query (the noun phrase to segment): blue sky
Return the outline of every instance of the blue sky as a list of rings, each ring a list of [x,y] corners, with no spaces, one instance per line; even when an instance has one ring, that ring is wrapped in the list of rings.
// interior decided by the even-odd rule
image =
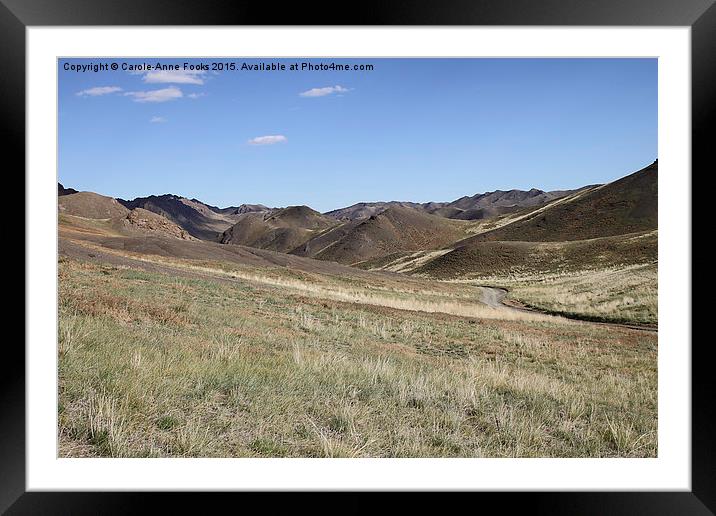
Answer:
[[[360,202],[384,200],[445,201],[496,189],[566,189],[614,180],[651,163],[657,156],[657,59],[259,59],[231,59],[235,64],[282,63],[288,67],[283,71],[183,71],[183,64],[212,63],[214,59],[149,59],[59,60],[59,181],[68,187],[124,198],[171,192],[220,206],[258,203],[275,206],[306,204],[322,212]],[[65,66],[95,63],[180,64],[180,71],[65,71]],[[373,71],[290,71],[291,63],[373,64]]]

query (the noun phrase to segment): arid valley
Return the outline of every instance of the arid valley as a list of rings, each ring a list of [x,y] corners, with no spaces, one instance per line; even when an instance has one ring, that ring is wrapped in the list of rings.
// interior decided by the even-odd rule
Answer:
[[[657,453],[657,193],[658,161],[612,182],[563,191],[511,190],[466,195],[453,201],[363,203],[323,213],[302,205],[277,208],[252,203],[220,208],[193,199],[169,194],[124,200],[58,186],[59,261],[59,452],[66,457],[654,457]]]

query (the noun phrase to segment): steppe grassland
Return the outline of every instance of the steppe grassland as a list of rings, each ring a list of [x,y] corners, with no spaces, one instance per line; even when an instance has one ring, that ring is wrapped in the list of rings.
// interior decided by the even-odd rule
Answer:
[[[597,270],[571,271],[567,272],[484,277],[470,282],[503,286],[510,290],[509,298],[516,300],[541,310],[596,320],[631,323],[650,324],[658,324],[658,267],[656,263],[621,266],[615,266]]]
[[[656,334],[556,320],[526,321],[464,317],[348,302],[250,279],[195,279],[116,266],[83,263],[63,258],[59,262],[59,387],[60,455],[65,456],[157,457],[164,456],[240,457],[245,456],[371,457],[434,456],[656,456]],[[254,269],[255,277],[276,278],[275,269]],[[453,286],[461,297],[466,286]]]
[[[233,263],[204,260],[193,260],[143,254],[114,249],[110,250],[87,242],[82,242],[83,247],[94,248],[99,251],[156,265],[173,267],[190,274],[197,273],[225,280],[244,280],[269,286],[280,287],[298,294],[336,301],[372,305],[405,310],[447,314],[488,319],[548,321],[554,320],[552,316],[535,313],[518,313],[511,311],[498,311],[482,303],[482,290],[468,284],[462,285],[445,283],[427,279],[413,280],[393,276],[389,278],[376,276],[369,282],[357,277],[313,273],[280,267],[260,268]]]

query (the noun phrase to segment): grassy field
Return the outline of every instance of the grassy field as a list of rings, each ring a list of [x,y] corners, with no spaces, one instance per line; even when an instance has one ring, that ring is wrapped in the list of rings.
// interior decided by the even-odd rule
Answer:
[[[430,252],[396,254],[361,264],[366,270],[391,270],[419,277],[438,279],[454,284],[499,286],[509,290],[509,299],[545,312],[596,321],[649,325],[656,325],[658,320],[658,232],[653,230],[637,233],[579,241],[557,242],[479,242],[452,250],[448,249]]]
[[[425,283],[425,289],[416,289],[414,278],[402,290],[398,283],[375,284],[268,268],[229,268],[220,264],[185,262],[181,273],[149,272],[136,267],[83,262],[61,256],[59,266],[59,427],[61,456],[180,457],[654,457],[657,451],[657,333],[496,311],[478,304],[469,285]],[[521,295],[540,297],[536,285],[525,284]],[[191,271],[205,273],[207,277],[191,277]]]
[[[656,263],[623,266],[616,266],[598,270],[587,270],[558,273],[529,274],[509,276],[498,276],[482,278],[478,283],[499,285],[509,289],[509,299],[516,300],[528,306],[552,313],[563,314],[568,316],[599,321],[653,325],[658,324],[658,297],[657,292],[658,268]]]

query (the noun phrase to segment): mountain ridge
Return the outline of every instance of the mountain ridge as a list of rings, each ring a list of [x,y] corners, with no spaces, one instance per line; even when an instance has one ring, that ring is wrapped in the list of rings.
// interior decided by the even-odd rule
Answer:
[[[323,214],[305,205],[271,208],[261,204],[244,204],[222,208],[173,194],[154,195],[127,200],[115,199],[90,192],[65,193],[71,191],[58,183],[59,212],[91,218],[127,217],[132,210],[146,210],[163,218],[154,220],[142,211],[137,211],[132,217],[148,227],[179,238],[194,238],[230,245],[240,245],[351,265],[375,263],[410,253],[422,253],[423,271],[437,270],[437,264],[463,259],[471,260],[484,255],[483,251],[467,251],[480,242],[503,241],[548,242],[592,239],[647,231],[657,228],[658,160],[640,170],[604,185],[589,185],[578,189],[547,192],[536,188],[528,190],[498,190],[462,197],[450,202],[415,203],[406,201],[362,202]],[[514,253],[518,246],[502,246]],[[439,260],[434,268],[430,266],[430,260]],[[459,252],[450,254],[451,250],[463,249]]]
[[[540,205],[570,194],[578,190],[560,190],[547,192],[536,188],[527,191],[517,189],[492,191],[461,197],[449,202],[437,202],[433,201],[422,203],[406,201],[394,201],[360,202],[347,207],[329,211],[323,214],[342,220],[354,220],[368,217],[374,215],[394,206],[412,208],[445,217],[466,220],[477,220],[517,210],[521,208]]]

